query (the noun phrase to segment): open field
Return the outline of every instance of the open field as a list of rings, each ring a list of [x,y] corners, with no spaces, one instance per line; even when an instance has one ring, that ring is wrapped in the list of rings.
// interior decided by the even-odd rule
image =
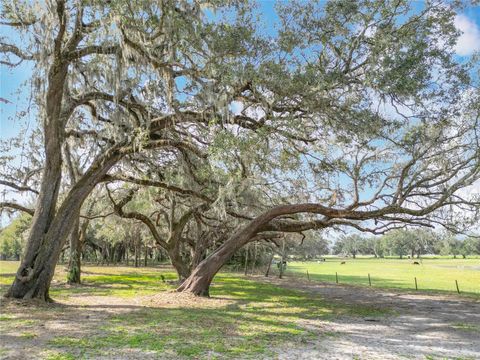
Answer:
[[[65,284],[63,266],[58,266],[51,293],[57,303],[26,307],[27,303],[20,301],[2,300],[0,320],[0,359],[23,359],[28,358],[56,360],[77,359],[275,359],[398,359],[406,357],[420,359],[474,359],[480,357],[480,302],[467,297],[388,292],[367,288],[312,282],[288,276],[282,280],[275,277],[254,276],[246,278],[236,274],[223,273],[215,278],[210,299],[192,297],[168,291],[175,287],[167,281],[175,277],[169,267],[145,268],[84,266],[83,285],[71,286]],[[3,293],[11,280],[18,262],[0,262],[0,271]]]
[[[370,274],[373,287],[415,290],[415,278],[416,276],[419,290],[456,292],[455,280],[457,280],[462,293],[480,297],[480,259],[449,259],[443,258],[413,259],[421,265],[413,265],[410,259],[398,260],[400,259],[351,258],[345,259],[329,257],[325,262],[290,262],[286,271],[306,278],[307,269],[312,280],[335,282],[335,273],[338,273],[338,283],[369,286],[368,274]],[[344,260],[346,264],[341,264]]]
[[[327,319],[336,316],[376,316],[384,314],[386,310],[365,306],[353,308],[342,304],[327,303],[318,296],[310,297],[300,292],[266,284],[262,285],[253,281],[226,274],[218,276],[212,289],[212,299],[186,298],[184,294],[168,293],[175,286],[162,282],[161,275],[168,279],[174,279],[172,269],[115,267],[84,267],[84,285],[71,287],[62,282],[63,270],[58,266],[51,294],[58,304],[25,309],[20,302],[4,301],[0,321],[3,348],[0,353],[5,358],[25,359],[37,351],[34,358],[55,359],[100,358],[157,358],[160,353],[162,358],[192,358],[271,357],[279,349],[284,349],[289,343],[304,343],[319,336],[328,338],[329,334],[302,324],[310,319]],[[4,263],[0,264],[4,290],[17,263]]]

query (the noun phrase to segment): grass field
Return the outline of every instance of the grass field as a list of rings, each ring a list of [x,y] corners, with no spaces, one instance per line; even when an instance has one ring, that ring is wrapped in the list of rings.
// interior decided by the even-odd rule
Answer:
[[[291,276],[281,281],[272,275],[267,282],[263,276],[248,278],[236,273],[220,273],[214,280],[211,290],[212,299],[191,297],[173,292],[175,285],[163,280],[173,280],[175,276],[170,267],[115,267],[83,266],[82,285],[71,286],[65,283],[64,265],[58,265],[52,285],[50,294],[58,303],[46,305],[2,300],[0,304],[0,358],[60,360],[87,359],[245,359],[299,358],[306,351],[312,351],[309,358],[322,358],[326,351],[331,351],[323,358],[336,357],[358,359],[380,359],[394,351],[404,357],[425,359],[476,358],[476,349],[478,301],[467,297],[449,297],[445,304],[419,296],[413,317],[397,318],[411,308],[412,294],[403,299],[396,295],[387,300],[366,289],[332,285],[329,290],[322,285],[317,288],[324,292],[307,291],[302,284],[314,285],[313,281],[297,281]],[[416,269],[406,261],[361,259],[340,266],[339,260],[329,259],[326,263],[290,263],[288,272],[296,276],[304,276],[307,267],[313,279],[334,280],[331,271],[340,273],[340,281],[366,285],[367,281],[360,276],[365,272],[371,271],[373,284],[377,286],[408,288],[408,276],[428,274],[436,281],[434,288],[439,289],[445,277],[469,274],[470,294],[478,294],[478,261],[429,260]],[[425,322],[417,326],[425,330],[442,328],[442,347],[432,349],[427,340],[438,332],[422,337],[422,345],[413,350],[408,347],[417,328],[416,322]],[[18,262],[0,262],[0,295],[5,291],[13,279]],[[470,345],[463,356],[455,344],[466,337]],[[372,269],[383,270],[383,277],[373,276]],[[401,273],[405,282],[398,280]],[[431,313],[439,316],[430,318]]]
[[[234,274],[223,273],[215,278],[211,291],[212,299],[177,299],[177,293],[166,293],[176,287],[162,281],[161,275],[167,280],[176,278],[170,268],[148,268],[83,266],[82,285],[72,286],[65,284],[64,266],[58,266],[51,289],[51,296],[61,304],[53,306],[26,308],[13,304],[0,309],[0,332],[8,341],[0,342],[0,358],[19,356],[26,350],[29,358],[56,360],[108,358],[131,358],[143,354],[149,359],[158,357],[161,353],[163,358],[269,358],[278,347],[291,343],[301,343],[313,338],[330,336],[328,332],[316,330],[306,325],[311,319],[327,319],[338,316],[380,316],[386,314],[385,310],[369,306],[354,307],[328,302],[320,297],[267,284],[261,284]],[[0,262],[1,294],[5,291],[13,278],[18,262]]]
[[[414,259],[421,265],[413,265],[411,260],[363,258],[351,259],[343,259],[330,257],[324,262],[289,262],[287,272],[307,278],[307,269],[312,280],[335,282],[337,272],[339,283],[369,286],[368,274],[370,274],[372,286],[384,288],[409,289],[415,289],[415,278],[416,276],[419,290],[456,292],[455,280],[457,280],[462,293],[480,296],[480,259],[451,259],[442,258]],[[340,263],[345,260],[345,264]]]

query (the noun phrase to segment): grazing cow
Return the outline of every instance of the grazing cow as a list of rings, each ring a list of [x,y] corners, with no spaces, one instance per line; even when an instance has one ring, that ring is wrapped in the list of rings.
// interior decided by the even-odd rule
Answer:
[[[414,260],[413,265],[420,265],[420,263],[416,261],[415,262]]]
[[[344,261],[342,261],[341,264],[346,264],[346,262]]]

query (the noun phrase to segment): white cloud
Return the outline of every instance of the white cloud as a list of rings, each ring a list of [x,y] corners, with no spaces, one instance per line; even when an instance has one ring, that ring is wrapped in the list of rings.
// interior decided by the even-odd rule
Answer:
[[[474,22],[464,15],[460,14],[455,17],[454,23],[457,29],[461,31],[462,33],[458,39],[455,49],[457,54],[463,56],[467,56],[471,55],[475,51],[480,51],[480,30],[479,25]]]

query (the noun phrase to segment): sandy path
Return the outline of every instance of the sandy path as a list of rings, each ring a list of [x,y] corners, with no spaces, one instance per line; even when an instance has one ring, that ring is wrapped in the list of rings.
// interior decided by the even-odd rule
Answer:
[[[300,290],[317,294],[328,300],[354,305],[369,305],[393,310],[394,314],[380,318],[340,318],[328,321],[313,321],[309,326],[322,328],[327,331],[334,332],[332,336],[319,338],[307,346],[296,347],[280,354],[280,359],[446,359],[480,359],[480,301],[451,295],[435,295],[394,292],[362,287],[336,285],[328,283],[310,282],[290,278],[284,279],[255,277],[259,281],[267,281],[281,287]]]

